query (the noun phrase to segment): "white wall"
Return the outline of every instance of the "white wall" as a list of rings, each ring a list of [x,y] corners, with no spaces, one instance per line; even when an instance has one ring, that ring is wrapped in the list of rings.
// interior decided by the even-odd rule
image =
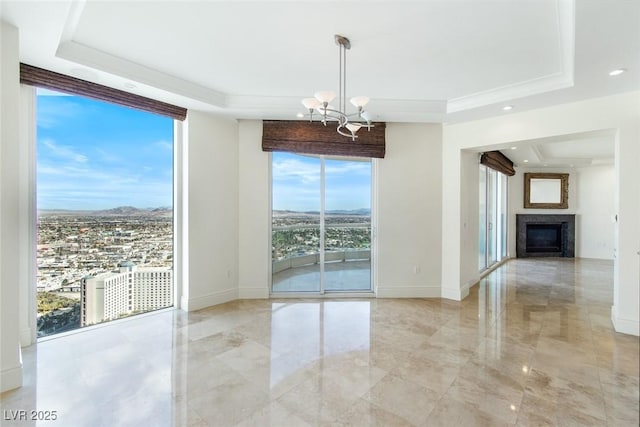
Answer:
[[[460,237],[461,241],[460,254],[461,259],[460,266],[460,272],[461,294],[447,292],[443,297],[454,299],[459,299],[466,296],[470,287],[477,283],[480,277],[479,270],[479,168],[479,153],[466,150],[462,150],[461,155],[460,185],[461,207]]]
[[[19,38],[17,28],[0,21],[0,364],[0,392],[22,386],[22,367],[20,343],[20,333],[19,290],[20,276],[26,272],[20,272],[20,255],[19,210],[20,206],[19,161],[20,157],[19,144],[19,114],[20,96],[18,42]]]
[[[381,297],[417,297],[440,296],[441,184],[441,126],[426,124],[404,124],[392,123],[387,125],[386,138],[386,157],[377,161],[376,169],[377,179],[377,226],[376,235],[379,252],[377,258],[377,295]],[[263,298],[269,295],[270,236],[269,232],[270,210],[270,192],[269,155],[261,151],[262,121],[240,121],[239,128],[239,295],[243,298]]]
[[[443,166],[448,178],[443,182],[443,234],[451,238],[443,239],[443,290],[448,289],[453,295],[457,290],[463,298],[465,283],[461,280],[460,271],[465,269],[461,262],[468,262],[461,255],[464,231],[460,225],[462,218],[468,213],[462,211],[461,194],[464,190],[460,186],[462,150],[508,144],[518,141],[602,130],[614,130],[616,137],[616,156],[614,201],[618,220],[615,226],[614,303],[612,310],[612,320],[617,331],[638,335],[640,304],[639,298],[640,276],[640,220],[640,144],[640,92],[635,92],[512,114],[507,114],[488,119],[445,126],[443,132]]]
[[[576,168],[577,181],[576,212],[579,219],[577,230],[576,256],[586,258],[608,259],[613,261],[614,255],[615,204],[614,195],[616,186],[615,177],[615,169],[612,165]]]
[[[262,130],[262,121],[254,120],[244,120],[239,122],[239,270],[239,298],[268,298],[270,291],[269,287],[270,281],[271,250],[270,221],[271,217],[270,204],[271,195],[269,153],[263,152],[261,148]]]
[[[183,139],[183,187],[189,190],[183,196],[183,247],[184,253],[183,263],[181,309],[195,310],[238,298],[238,125],[235,120],[223,119],[204,112],[189,111],[184,128],[185,135]]]
[[[388,123],[386,131],[386,157],[378,161],[377,172],[377,246],[378,250],[377,259],[378,270],[377,293],[378,297],[439,297],[441,277],[441,234],[442,166],[441,160],[442,140],[442,126],[434,124],[414,124]]]
[[[614,199],[615,187],[615,170],[613,165],[601,165],[577,168],[532,168],[516,167],[516,175],[509,178],[509,205],[510,209],[509,226],[509,253],[515,257],[516,225],[515,214],[576,214],[576,246],[575,256],[580,258],[613,259],[614,235],[614,225],[612,218],[615,213]],[[569,173],[569,188],[568,209],[524,209],[524,184],[523,180],[525,172]]]

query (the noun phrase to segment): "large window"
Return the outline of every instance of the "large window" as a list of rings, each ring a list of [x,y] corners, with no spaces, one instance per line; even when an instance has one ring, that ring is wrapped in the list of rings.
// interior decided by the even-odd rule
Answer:
[[[37,303],[38,311],[37,336],[44,336],[173,305],[173,119],[162,116],[87,98],[38,89],[37,94],[37,203],[38,207],[37,258]]]
[[[479,268],[481,272],[507,256],[507,176],[493,169],[480,164],[479,169]]]
[[[371,159],[337,158],[321,156],[308,156],[274,151],[272,160],[272,292],[308,292],[321,293],[333,291],[371,291]]]

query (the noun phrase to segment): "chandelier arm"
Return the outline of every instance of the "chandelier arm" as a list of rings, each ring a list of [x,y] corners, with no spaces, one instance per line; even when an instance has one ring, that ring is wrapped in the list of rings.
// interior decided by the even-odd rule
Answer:
[[[338,118],[339,117],[343,117],[347,120],[347,115],[343,112],[339,110],[331,108],[322,108],[321,112],[323,112],[325,116],[330,117]],[[332,113],[335,115],[331,115],[327,113]]]

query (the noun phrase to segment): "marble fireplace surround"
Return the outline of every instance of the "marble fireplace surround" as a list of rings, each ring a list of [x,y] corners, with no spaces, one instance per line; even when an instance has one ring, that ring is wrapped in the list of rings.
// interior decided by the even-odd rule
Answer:
[[[516,214],[516,249],[517,257],[575,257],[575,214]],[[527,252],[527,224],[538,224],[561,225],[561,250],[552,252]]]

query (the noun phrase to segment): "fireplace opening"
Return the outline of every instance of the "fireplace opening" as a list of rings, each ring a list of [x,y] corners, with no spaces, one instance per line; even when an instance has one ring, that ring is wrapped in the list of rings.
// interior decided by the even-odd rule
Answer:
[[[546,252],[562,252],[562,224],[526,224],[526,248],[527,252]]]
[[[575,214],[516,214],[516,229],[517,233],[516,242],[516,253],[518,257],[567,257],[571,258],[575,256]]]

